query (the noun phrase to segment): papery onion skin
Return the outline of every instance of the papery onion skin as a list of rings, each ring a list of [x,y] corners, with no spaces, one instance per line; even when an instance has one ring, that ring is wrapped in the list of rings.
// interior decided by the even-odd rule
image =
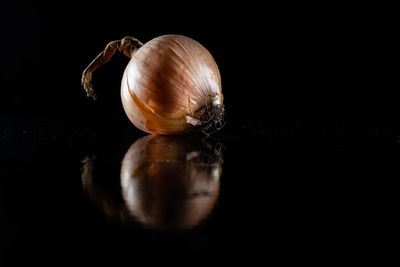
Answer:
[[[208,104],[210,108],[214,105],[222,105],[223,98],[221,90],[221,79],[219,70],[212,56],[201,44],[190,38],[179,35],[163,35],[148,42],[135,53],[125,70],[121,85],[121,97],[124,109],[128,117],[135,126],[144,131],[155,134],[172,134],[192,132],[201,129],[202,124],[196,125],[187,122],[186,116],[201,121],[201,112]]]

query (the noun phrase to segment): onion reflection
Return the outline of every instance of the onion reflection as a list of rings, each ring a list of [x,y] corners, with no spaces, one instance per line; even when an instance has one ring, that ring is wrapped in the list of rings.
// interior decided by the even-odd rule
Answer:
[[[121,164],[120,180],[122,200],[118,201],[116,197],[104,192],[100,193],[99,188],[93,180],[92,173],[93,165],[90,159],[85,159],[82,175],[84,186],[92,197],[102,206],[106,214],[124,220],[131,218],[139,221],[148,228],[163,229],[190,229],[201,223],[211,212],[218,198],[222,168],[222,155],[218,147],[191,136],[154,136],[150,135],[141,138],[132,145],[126,153]]]

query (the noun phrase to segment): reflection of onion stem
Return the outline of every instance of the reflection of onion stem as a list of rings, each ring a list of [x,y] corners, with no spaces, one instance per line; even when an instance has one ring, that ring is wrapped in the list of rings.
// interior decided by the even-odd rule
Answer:
[[[91,155],[93,156],[86,156],[85,159],[82,160],[82,182],[84,187],[87,188],[92,187],[93,185],[93,179],[92,174],[93,166],[93,162],[95,159],[96,158],[95,155]]]
[[[121,220],[126,220],[125,217],[126,211],[125,206],[115,200],[112,196],[107,189],[100,186],[96,182],[93,177],[93,170],[96,157],[94,154],[90,156],[86,156],[82,161],[82,182],[83,186],[87,191],[92,198],[98,203],[103,211],[109,216],[113,218],[117,218]]]

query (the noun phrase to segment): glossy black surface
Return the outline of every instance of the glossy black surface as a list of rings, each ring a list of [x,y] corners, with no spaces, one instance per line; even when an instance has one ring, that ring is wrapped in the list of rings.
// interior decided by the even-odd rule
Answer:
[[[38,265],[68,263],[101,264],[131,266],[140,263],[212,263],[216,260],[222,264],[237,262],[253,265],[258,263],[314,261],[321,257],[323,262],[339,261],[348,254],[361,258],[366,254],[370,257],[377,251],[396,252],[400,247],[398,209],[400,201],[398,192],[400,133],[396,95],[400,65],[399,41],[392,34],[392,23],[332,23],[332,19],[318,20],[295,12],[289,16],[266,16],[256,8],[234,8],[230,13],[221,8],[213,10],[206,24],[198,21],[203,15],[202,10],[182,20],[177,10],[170,22],[164,23],[168,17],[159,7],[154,23],[144,23],[149,9],[139,8],[134,21],[119,7],[28,6],[2,10],[4,23],[14,22],[1,37],[14,42],[5,58],[8,68],[2,73],[3,83],[0,111],[0,252],[2,265],[11,267],[21,261]],[[133,144],[148,137],[133,126],[125,116],[119,99],[119,84],[127,59],[118,54],[94,76],[94,87],[98,89],[98,101],[87,100],[79,83],[82,70],[108,41],[131,34],[144,42],[165,33],[185,34],[203,43],[215,57],[221,71],[226,108],[226,127],[208,138],[200,134],[194,136],[193,148],[175,154],[175,160],[184,166],[192,166],[188,162],[215,164],[223,171],[213,184],[208,177],[216,171],[191,169],[202,174],[199,184],[175,177],[184,173],[179,168],[160,165],[164,171],[151,173],[151,162],[139,171],[142,182],[136,191],[141,194],[139,209],[130,207],[121,182],[121,162]],[[82,27],[89,15],[108,11],[108,15],[90,24],[90,30]],[[215,191],[216,197],[194,205],[186,202],[214,196]],[[242,13],[252,18],[243,23],[237,20]],[[156,155],[168,155],[169,147],[162,147]],[[87,174],[89,158],[94,166]],[[163,185],[169,177],[174,177],[174,182]],[[161,158],[153,162],[169,162],[170,159]],[[31,52],[20,54],[28,46]],[[218,16],[227,13],[225,20]]]
[[[99,197],[87,191],[82,182],[82,161],[86,156],[95,154],[99,170],[93,179],[99,188],[106,192],[103,201],[110,199],[117,204],[123,203],[120,181],[121,161],[129,147],[143,135],[127,123],[110,123],[107,127],[91,122],[83,123],[81,119],[71,122],[50,120],[14,121],[2,121],[1,143],[2,251],[5,258],[27,258],[46,262],[84,260],[128,263],[131,257],[158,261],[162,258],[223,256],[232,252],[253,255],[258,258],[265,254],[303,251],[338,252],[361,249],[397,248],[399,238],[397,211],[399,203],[396,175],[398,175],[397,153],[399,146],[391,128],[396,125],[388,121],[388,127],[364,124],[367,134],[364,140],[352,121],[342,120],[322,122],[298,119],[289,123],[266,123],[262,129],[243,122],[236,126],[230,124],[216,137],[222,145],[223,160],[218,199],[209,215],[199,225],[187,230],[160,230],[147,227],[137,220],[122,220],[112,215],[119,212],[116,205],[107,205],[110,215],[106,213]],[[13,127],[17,121],[21,124],[19,128]],[[174,207],[170,207],[169,212],[174,213]]]

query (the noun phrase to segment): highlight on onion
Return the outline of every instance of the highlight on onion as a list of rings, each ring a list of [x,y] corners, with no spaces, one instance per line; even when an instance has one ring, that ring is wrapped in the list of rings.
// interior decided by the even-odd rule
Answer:
[[[208,50],[196,41],[188,37],[180,35],[164,35],[153,39],[144,44],[132,37],[128,36],[120,40],[110,42],[106,47],[90,64],[84,71],[82,77],[82,84],[88,96],[96,98],[91,82],[93,72],[100,66],[109,61],[117,49],[131,59],[124,72],[121,84],[121,98],[124,110],[129,119],[135,126],[143,131],[154,134],[175,134],[190,133],[212,129],[218,130],[223,127],[224,109],[220,73],[216,63]]]
[[[109,188],[97,184],[94,175],[94,161],[89,158],[84,159],[82,175],[83,186],[109,216],[126,222],[132,220],[141,222],[147,228],[163,230],[177,230],[190,229],[202,223],[211,213],[217,201],[220,187],[220,179],[222,172],[222,154],[217,147],[192,136],[172,136],[150,135],[141,138],[134,143],[125,154],[121,164],[120,180],[121,194],[119,198],[108,192]]]

